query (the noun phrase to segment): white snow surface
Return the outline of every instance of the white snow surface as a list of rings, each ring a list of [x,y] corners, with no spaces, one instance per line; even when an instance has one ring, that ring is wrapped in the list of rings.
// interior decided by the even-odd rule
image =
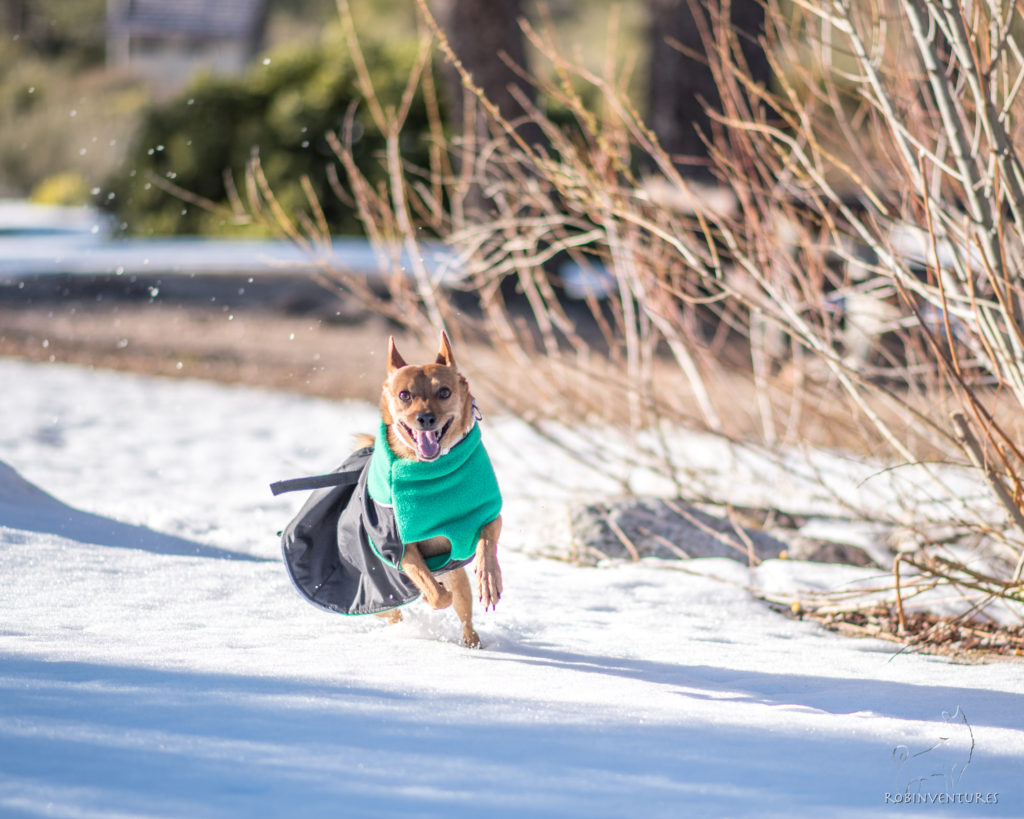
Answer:
[[[298,596],[282,565],[277,534],[302,505],[303,493],[271,497],[271,480],[327,471],[345,458],[353,434],[375,429],[376,409],[259,390],[0,360],[0,816],[36,817],[370,817],[411,816],[566,817],[1024,815],[1024,663],[968,665],[897,651],[888,643],[847,639],[773,612],[750,593],[750,585],[805,583],[826,589],[861,578],[865,570],[770,560],[755,572],[729,559],[616,563],[585,569],[542,556],[568,546],[568,501],[618,492],[614,480],[582,466],[514,418],[487,417],[482,430],[506,498],[501,553],[505,593],[495,612],[475,612],[483,650],[462,648],[455,614],[412,603],[402,624],[324,613]],[[797,491],[695,437],[680,437],[679,451],[696,462],[715,463],[750,495]],[[628,475],[634,485],[657,488],[657,469]],[[909,788],[917,803],[895,800]],[[860,487],[862,474],[839,477]]]

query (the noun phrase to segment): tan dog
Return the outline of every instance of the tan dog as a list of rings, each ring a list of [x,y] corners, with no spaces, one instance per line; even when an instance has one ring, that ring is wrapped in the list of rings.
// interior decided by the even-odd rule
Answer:
[[[424,462],[434,461],[446,454],[471,431],[476,422],[474,401],[466,378],[457,370],[449,338],[442,332],[439,354],[433,364],[409,366],[396,349],[393,337],[389,339],[387,373],[381,396],[381,409],[389,446],[396,457]],[[480,646],[480,640],[472,625],[472,593],[465,569],[460,567],[436,577],[427,567],[426,558],[450,553],[451,545],[446,537],[433,537],[406,545],[400,568],[416,586],[432,609],[444,609],[452,604],[463,626],[464,643],[470,647]],[[485,609],[495,607],[502,593],[502,579],[496,553],[501,524],[501,515],[482,526],[476,546],[474,559],[479,599]],[[394,622],[401,619],[401,613],[396,610],[382,614]]]

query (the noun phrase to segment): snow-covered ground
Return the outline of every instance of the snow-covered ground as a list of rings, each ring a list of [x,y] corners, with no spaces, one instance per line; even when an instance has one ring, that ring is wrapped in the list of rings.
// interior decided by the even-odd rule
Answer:
[[[841,585],[863,570],[771,560],[755,572],[725,559],[575,567],[540,556],[567,543],[567,501],[615,492],[614,482],[577,464],[514,419],[487,417],[483,433],[507,498],[501,557],[506,591],[496,611],[476,615],[484,650],[463,649],[455,616],[413,603],[403,624],[327,615],[295,593],[279,559],[277,533],[301,505],[302,495],[270,496],[270,481],[328,470],[345,456],[353,433],[374,429],[375,408],[254,390],[0,360],[0,815],[6,816],[111,817],[381,817],[396,816],[585,817],[959,815],[1024,816],[1024,664],[957,665],[939,658],[894,653],[890,644],[850,640],[775,614],[751,596],[749,585]],[[726,465],[726,478],[761,490],[787,491],[704,443],[689,454]],[[917,808],[896,800],[908,786],[919,793]],[[656,474],[636,473],[634,482],[656,489]]]

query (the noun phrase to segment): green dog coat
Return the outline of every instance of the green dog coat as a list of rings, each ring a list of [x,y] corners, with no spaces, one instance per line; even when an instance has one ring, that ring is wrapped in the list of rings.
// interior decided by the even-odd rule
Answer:
[[[450,564],[464,564],[473,558],[482,527],[497,517],[502,505],[499,487],[488,456],[482,444],[479,426],[475,423],[468,434],[447,453],[429,463],[397,457],[388,446],[386,425],[381,421],[369,468],[367,484],[370,497],[378,504],[393,511],[402,545],[438,536],[448,538],[452,552],[425,559],[430,571],[438,571]],[[390,561],[396,568],[402,564],[404,545],[401,554]],[[383,560],[389,559],[378,551]]]

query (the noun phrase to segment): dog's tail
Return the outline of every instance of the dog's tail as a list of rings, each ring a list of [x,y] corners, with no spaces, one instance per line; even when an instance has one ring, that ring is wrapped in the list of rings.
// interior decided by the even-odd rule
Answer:
[[[375,443],[375,436],[365,433],[361,433],[354,436],[354,446],[355,450],[367,448],[373,448]]]

